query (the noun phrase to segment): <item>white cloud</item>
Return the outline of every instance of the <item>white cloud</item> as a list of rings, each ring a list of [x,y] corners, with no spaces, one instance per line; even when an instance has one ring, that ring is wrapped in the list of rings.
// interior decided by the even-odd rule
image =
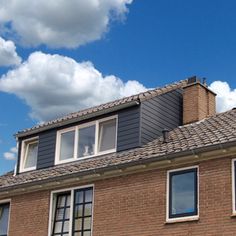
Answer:
[[[16,65],[20,64],[21,60],[21,58],[17,55],[16,50],[15,44],[11,41],[9,40],[7,41],[0,37],[0,66],[7,66]]]
[[[17,156],[17,148],[16,147],[12,147],[9,151],[4,153],[3,155],[6,160],[16,160]]]
[[[217,112],[221,112],[226,111],[235,107],[236,107],[236,89],[232,89],[227,82],[219,81],[215,81],[208,87],[217,94],[216,100],[217,108]]]
[[[19,39],[21,43],[30,46],[36,46],[41,44],[45,44],[51,47],[62,47],[73,48],[101,38],[108,30],[109,24],[112,20],[123,19],[128,10],[127,5],[132,3],[132,0],[51,0],[42,0],[38,1],[20,0],[0,0],[0,23],[3,33],[11,34],[15,39]]]
[[[136,81],[131,81],[125,82],[113,75],[105,76],[95,68],[91,62],[83,62],[79,63],[70,58],[58,55],[45,54],[41,52],[35,52],[30,55],[28,59],[17,68],[10,71],[0,79],[0,91],[14,94],[25,101],[32,108],[31,116],[39,121],[51,119],[65,114],[106,102],[146,90],[146,89],[143,85]]]

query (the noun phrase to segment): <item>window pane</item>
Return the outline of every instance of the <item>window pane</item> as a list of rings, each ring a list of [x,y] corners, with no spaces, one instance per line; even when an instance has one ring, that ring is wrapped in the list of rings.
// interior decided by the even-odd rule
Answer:
[[[74,229],[75,231],[82,230],[82,218],[79,218],[75,220],[74,225]]]
[[[75,191],[75,195],[74,200],[75,200],[74,205],[75,203],[74,217],[73,228],[73,232],[78,231],[80,231],[81,235],[90,235],[91,227],[92,208],[93,190],[92,188],[87,188],[85,189],[80,189]]]
[[[74,143],[75,135],[75,131],[68,131],[70,132],[63,133],[61,134],[61,138],[60,155],[60,160],[64,160],[73,158],[74,150]]]
[[[85,193],[85,202],[91,202],[93,197],[93,191],[91,188],[90,190],[86,190]]]
[[[103,122],[102,121],[99,125],[99,152],[100,152],[113,149],[116,147],[116,119],[115,119],[107,121]]]
[[[69,228],[70,212],[70,192],[62,194],[61,194],[57,196],[56,203],[55,213],[54,218],[54,224],[53,231],[52,235],[58,235],[57,233],[61,233],[59,235],[64,235],[69,232]]]
[[[83,213],[83,205],[77,205],[75,208],[74,216],[75,218],[82,217]]]
[[[87,230],[91,228],[91,217],[88,217],[84,218],[84,230]]]
[[[0,206],[0,235],[7,235],[8,227],[9,210],[9,204],[3,204],[1,205]]]
[[[78,141],[79,139],[78,153],[78,157],[82,157],[94,155],[95,137],[95,125],[93,125],[88,127],[82,128],[79,129],[79,136]]]
[[[85,204],[84,215],[85,216],[90,216],[92,213],[92,205],[90,202],[89,204]]]
[[[196,190],[196,172],[195,170],[191,170],[181,173],[176,173],[172,174],[171,179],[171,209],[171,215],[182,215],[180,214],[188,215],[192,215],[195,213],[196,209],[196,204],[197,198],[196,200],[197,195]]]
[[[76,191],[75,196],[75,202],[77,203],[81,203],[85,200],[83,198],[84,192],[83,191]]]
[[[84,232],[83,236],[91,236],[91,232],[89,231],[85,231],[87,232]]]
[[[37,162],[38,148],[38,142],[34,142],[36,143],[30,143],[26,144],[26,149],[27,153],[25,155],[26,160],[25,158],[25,164],[24,168],[26,168],[35,167]]]

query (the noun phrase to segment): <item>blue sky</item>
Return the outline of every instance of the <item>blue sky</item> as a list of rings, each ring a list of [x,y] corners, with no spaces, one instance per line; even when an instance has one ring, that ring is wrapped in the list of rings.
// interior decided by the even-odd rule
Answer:
[[[157,87],[195,75],[206,78],[211,88],[219,94],[217,100],[217,108],[219,112],[236,107],[236,30],[236,2],[232,0],[200,0],[196,1],[190,0],[142,0],[74,0],[48,1],[6,0],[0,0],[0,105],[1,109],[0,122],[0,174],[14,168],[16,155],[14,133],[43,121],[54,118],[68,112],[74,111],[124,96],[139,92],[147,88]]]

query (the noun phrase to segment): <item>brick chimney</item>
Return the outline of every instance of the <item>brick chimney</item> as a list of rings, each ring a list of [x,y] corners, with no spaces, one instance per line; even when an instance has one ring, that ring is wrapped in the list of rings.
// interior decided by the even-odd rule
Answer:
[[[203,83],[195,76],[188,79],[188,84],[184,87],[183,98],[183,124],[187,124],[199,121],[205,118],[213,115],[216,113],[215,102],[215,98],[216,94],[209,89],[206,84],[204,79]]]

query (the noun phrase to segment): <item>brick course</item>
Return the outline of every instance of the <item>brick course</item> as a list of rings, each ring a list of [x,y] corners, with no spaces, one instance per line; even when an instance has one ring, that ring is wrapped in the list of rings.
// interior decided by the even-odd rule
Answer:
[[[199,163],[200,205],[200,217],[199,221],[165,224],[166,214],[166,191],[167,169],[157,170],[96,181],[94,190],[95,194],[93,221],[93,236],[154,236],[158,235],[165,236],[169,235],[184,236],[193,236],[197,235],[212,236],[230,236],[236,234],[236,218],[231,217],[232,211],[231,168],[231,158],[222,158],[220,159],[207,161]],[[48,226],[50,191],[42,191],[13,197],[11,199],[10,231],[8,236],[47,236]],[[174,167],[169,169],[176,169]]]
[[[184,88],[183,99],[183,124],[187,124],[202,120],[203,119],[210,116],[214,115],[216,113],[215,102],[215,94],[211,92],[208,88],[204,86],[199,83],[195,83],[189,85]]]

